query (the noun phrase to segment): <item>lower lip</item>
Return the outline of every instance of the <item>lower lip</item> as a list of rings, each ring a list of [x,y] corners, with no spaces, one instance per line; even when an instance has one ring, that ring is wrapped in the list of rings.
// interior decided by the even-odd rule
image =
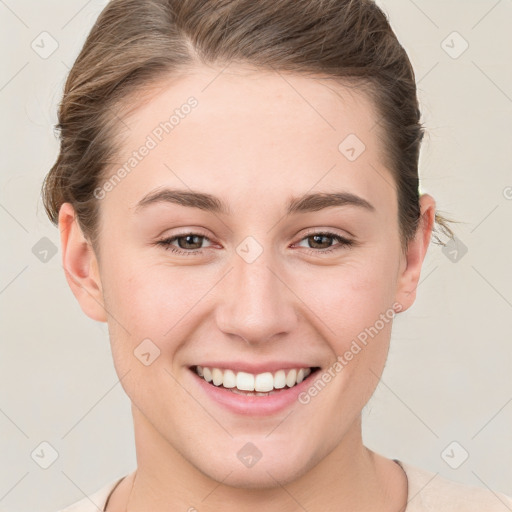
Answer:
[[[237,394],[225,388],[206,382],[203,378],[198,376],[192,368],[191,373],[202,390],[212,399],[227,409],[237,414],[258,416],[274,414],[285,409],[298,400],[298,395],[310,386],[310,377],[319,371],[312,372],[304,381],[290,388],[286,387],[276,393],[265,396],[249,395],[245,395]]]

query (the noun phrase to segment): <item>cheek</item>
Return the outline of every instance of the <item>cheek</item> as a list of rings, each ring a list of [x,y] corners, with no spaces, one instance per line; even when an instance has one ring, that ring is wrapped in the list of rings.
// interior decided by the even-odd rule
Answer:
[[[194,319],[190,312],[201,296],[201,290],[191,286],[189,281],[175,269],[147,265],[140,262],[131,266],[124,264],[113,267],[106,282],[106,306],[109,312],[109,327],[112,355],[117,374],[122,381],[123,388],[134,404],[149,417],[158,417],[165,413],[159,410],[160,398],[165,397],[166,403],[186,406],[186,396],[180,391],[180,387],[170,375],[174,375],[173,361],[183,341],[194,323]]]
[[[354,420],[374,392],[386,361],[394,316],[393,303],[393,274],[387,271],[387,265],[381,260],[379,266],[353,262],[355,263],[324,272],[326,278],[318,279],[320,274],[310,276],[301,291],[302,296],[308,297],[307,304],[314,313],[315,323],[321,330],[320,334],[329,346],[332,355],[329,367],[319,377],[325,384],[311,384],[312,388],[307,392],[311,400],[320,393],[326,410],[321,423],[330,425],[332,439],[337,439],[348,423]]]
[[[116,369],[119,377],[130,371],[131,379],[144,379],[147,385],[161,378],[168,381],[169,377],[164,371],[164,367],[171,371],[180,365],[180,350],[201,326],[208,307],[208,292],[219,277],[201,272],[196,268],[172,267],[161,263],[155,264],[141,259],[130,265],[125,262],[112,266],[105,284],[105,301],[109,316],[109,328],[112,352]],[[146,368],[139,357],[148,352],[151,358],[156,357],[150,367]],[[126,392],[131,396],[138,393],[137,389],[131,389]]]
[[[154,336],[161,340],[177,323],[179,318],[186,316],[204,293],[205,283],[200,284],[188,270],[139,260],[137,261],[116,265],[108,275],[106,287],[109,311],[129,330],[146,337]]]
[[[320,269],[311,273],[307,281],[303,283],[301,295],[311,309],[325,325],[329,334],[327,338],[340,340],[340,349],[347,340],[357,336],[364,328],[372,326],[380,317],[380,315],[390,311],[394,298],[395,276],[391,270],[393,265],[387,265],[381,260],[378,265],[376,261],[356,261],[344,263],[338,267]]]
[[[302,297],[307,297],[306,303],[318,319],[314,320],[321,330],[320,335],[326,340],[332,353],[330,372],[334,377],[332,390],[333,410],[339,410],[336,404],[343,404],[342,410],[359,410],[372,394],[384,367],[389,347],[394,311],[392,307],[394,300],[394,288],[396,277],[391,259],[373,257],[364,260],[355,258],[338,268],[324,269],[320,272],[311,275],[300,292]]]

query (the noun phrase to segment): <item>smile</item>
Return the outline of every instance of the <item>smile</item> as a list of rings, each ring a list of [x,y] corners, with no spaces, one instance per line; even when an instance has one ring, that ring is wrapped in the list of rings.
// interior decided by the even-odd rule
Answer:
[[[227,389],[234,393],[257,396],[266,396],[280,391],[286,388],[291,388],[299,384],[311,374],[319,369],[318,367],[312,367],[285,369],[281,369],[274,372],[265,372],[256,374],[228,369],[222,369],[214,367],[205,367],[197,365],[191,368],[195,373],[207,382],[215,386]]]

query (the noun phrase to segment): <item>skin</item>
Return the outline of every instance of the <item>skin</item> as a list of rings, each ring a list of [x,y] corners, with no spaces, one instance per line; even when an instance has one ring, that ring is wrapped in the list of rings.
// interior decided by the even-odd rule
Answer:
[[[403,511],[407,500],[407,477],[396,463],[364,447],[361,435],[361,411],[373,393],[384,368],[390,341],[392,321],[387,324],[308,405],[296,403],[282,412],[262,417],[249,417],[226,411],[199,389],[188,367],[208,359],[260,361],[293,359],[326,369],[348,350],[352,341],[389,309],[407,310],[414,303],[421,267],[431,238],[436,202],[427,193],[420,196],[421,223],[405,254],[400,247],[397,201],[392,174],[385,167],[373,104],[361,93],[323,80],[232,66],[224,71],[202,67],[178,80],[166,82],[122,120],[128,126],[118,162],[125,162],[160,122],[193,95],[200,104],[139,163],[135,169],[101,200],[100,260],[78,226],[71,204],[65,203],[59,213],[63,264],[69,285],[85,313],[94,320],[108,322],[114,365],[132,405],[138,467],[113,491],[107,511],[183,511],[193,507],[201,511],[327,511]],[[217,214],[176,204],[154,204],[136,214],[134,205],[149,192],[162,185],[211,193],[229,204],[232,215]],[[351,205],[285,216],[287,200],[309,192],[329,192],[349,191],[374,204],[375,213]],[[181,249],[196,255],[176,255],[154,242],[189,231],[208,237],[181,243]],[[363,141],[367,149],[352,163],[337,148],[350,132]],[[160,349],[160,356],[146,367],[134,355],[135,348],[147,337]],[[235,251],[247,236],[254,236],[264,251],[250,264]],[[244,466],[235,454],[250,441],[264,454],[252,468]],[[308,229],[331,232],[358,241],[354,247],[342,247],[332,237],[316,242],[306,235]],[[321,255],[329,246],[339,249]]]

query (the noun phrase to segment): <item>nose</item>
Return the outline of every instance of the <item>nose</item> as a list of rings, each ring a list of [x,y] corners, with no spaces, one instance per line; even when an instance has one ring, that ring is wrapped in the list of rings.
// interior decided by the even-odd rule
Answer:
[[[272,339],[278,335],[285,336],[293,331],[297,322],[297,298],[293,292],[293,286],[285,272],[270,255],[270,251],[263,251],[255,261],[248,262],[235,253],[233,257],[233,268],[223,280],[221,294],[222,300],[216,311],[216,319],[219,329],[227,335],[240,337],[250,344],[258,344]]]

